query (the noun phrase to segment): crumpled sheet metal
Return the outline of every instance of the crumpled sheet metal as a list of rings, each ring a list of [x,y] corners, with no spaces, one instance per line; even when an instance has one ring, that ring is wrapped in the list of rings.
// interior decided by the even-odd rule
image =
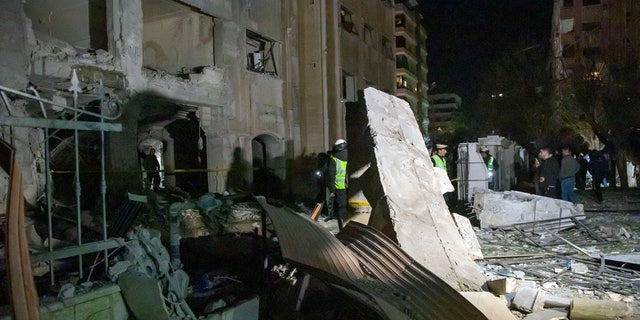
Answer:
[[[386,236],[379,231],[362,224],[352,221],[347,224],[337,236],[341,241],[357,254],[361,264],[379,280],[388,287],[388,291],[405,297],[402,302],[403,306],[395,306],[405,311],[411,318],[422,319],[488,319],[475,306],[465,299],[462,295],[432,272],[418,263]]]
[[[268,214],[276,231],[280,245],[283,257],[291,261],[325,272],[342,280],[340,284],[348,286],[350,282],[364,278],[364,273],[359,264],[357,257],[327,230],[307,217],[296,213],[285,207],[280,208],[270,205],[263,198],[257,197],[258,201]]]
[[[374,308],[382,315],[390,319],[488,319],[444,281],[417,263],[390,240],[378,232],[368,227],[351,222],[347,224],[339,236],[340,240],[314,221],[287,208],[270,206],[262,197],[257,199],[270,217],[279,241],[283,257],[288,260],[307,267],[306,272],[331,284]],[[365,266],[374,277],[366,275],[361,265]],[[362,251],[370,252],[365,255]]]

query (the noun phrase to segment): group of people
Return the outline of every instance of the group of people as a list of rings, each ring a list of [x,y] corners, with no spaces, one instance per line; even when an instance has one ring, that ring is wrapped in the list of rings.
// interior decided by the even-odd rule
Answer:
[[[601,151],[592,151],[589,156],[589,162],[581,164],[576,158],[569,147],[567,146],[561,148],[561,157],[560,161],[557,160],[551,147],[544,147],[540,149],[534,164],[535,170],[535,182],[536,194],[548,197],[557,198],[576,203],[574,189],[576,186],[576,176],[581,172],[586,173],[586,169],[591,173],[594,192],[596,201],[600,202],[603,200],[601,188],[601,185],[607,174],[608,170],[608,166],[606,155]]]

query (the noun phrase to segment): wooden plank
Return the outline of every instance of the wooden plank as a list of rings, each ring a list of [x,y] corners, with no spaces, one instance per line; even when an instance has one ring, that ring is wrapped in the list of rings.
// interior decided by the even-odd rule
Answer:
[[[311,216],[311,219],[315,221],[316,221],[322,209],[323,205],[322,203],[317,203]]]
[[[0,139],[0,158],[0,164],[9,175],[9,183],[10,187],[8,191],[6,242],[7,270],[11,305],[15,320],[23,320],[39,319],[39,300],[33,279],[27,240],[24,225],[24,204],[21,173],[15,162],[15,149]]]
[[[22,199],[21,184],[21,176],[15,168],[15,157],[12,157],[9,168],[10,172],[10,187],[8,191],[7,230],[6,244],[7,260],[7,271],[9,282],[11,305],[15,319],[20,320],[29,319],[29,314],[26,302],[26,294],[20,250],[19,235],[20,225],[19,212]]]

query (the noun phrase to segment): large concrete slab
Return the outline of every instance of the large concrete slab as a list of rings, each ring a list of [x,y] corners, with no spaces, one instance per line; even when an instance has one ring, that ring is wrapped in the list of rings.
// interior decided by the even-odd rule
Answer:
[[[505,227],[523,223],[540,222],[547,220],[565,218],[573,216],[584,216],[584,210],[581,204],[574,205],[570,202],[516,191],[495,192],[487,189],[475,189],[473,207],[480,222],[481,228],[490,228]],[[567,219],[562,222],[568,227],[575,225],[574,223]]]
[[[370,164],[369,168],[355,181],[349,180],[350,195],[362,190],[372,208],[369,225],[381,231],[395,241],[414,259],[456,289],[478,290],[485,281],[477,266],[472,260],[441,193],[442,185],[451,182],[439,180],[410,107],[405,101],[372,88],[364,89],[365,105],[360,104],[351,104],[347,106],[347,134],[350,152],[348,172],[354,172]]]

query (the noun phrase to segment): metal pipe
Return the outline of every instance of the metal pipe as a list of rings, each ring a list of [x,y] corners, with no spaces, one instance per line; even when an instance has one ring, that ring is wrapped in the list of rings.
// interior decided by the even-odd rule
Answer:
[[[46,204],[48,227],[48,237],[49,241],[48,246],[48,252],[53,252],[52,209],[52,180],[50,168],[49,141],[48,143],[49,135],[48,128],[44,128],[44,144],[45,152],[44,150],[45,162],[45,182]],[[29,89],[38,99],[44,118],[48,118],[43,103],[40,99],[40,95],[34,87],[29,87]],[[49,260],[50,282],[52,286],[55,285],[55,276],[54,272],[53,261]]]
[[[107,231],[106,210],[106,190],[107,188],[105,172],[105,132],[102,126],[100,131],[101,139],[101,189],[102,211],[103,239],[103,241],[106,241],[108,237]],[[105,99],[105,95],[104,88],[102,80],[100,80],[99,86],[100,112],[102,115],[106,103]],[[104,261],[105,265],[105,271],[108,270],[108,251],[106,248],[103,253],[105,257]],[[102,125],[104,122],[104,118],[103,117],[99,118]]]
[[[11,116],[11,110],[9,100],[4,91],[0,90],[0,95],[7,110],[8,114],[8,116]],[[15,144],[14,138],[13,135],[13,126],[10,126],[9,129],[9,140],[11,145],[14,146]],[[0,87],[1,89],[1,85]]]
[[[75,182],[76,204],[77,239],[78,246],[82,246],[82,236],[81,213],[81,188],[80,179],[79,156],[79,138],[78,129],[74,128],[74,139],[75,143],[74,147],[75,163]],[[78,94],[79,88],[77,75],[74,68],[71,82],[72,84],[69,90],[73,92],[73,97],[74,121],[77,121],[79,115],[77,110]],[[83,266],[82,255],[78,255],[79,273],[79,277],[83,279]]]
[[[99,118],[103,118],[106,120],[116,120],[121,116],[123,111],[122,108],[119,108],[118,113],[114,116],[105,116],[101,114],[80,109],[77,108],[78,92],[74,92],[74,107],[70,107],[65,105],[62,105],[50,100],[43,99],[39,97],[35,96],[19,91],[6,87],[0,85],[0,92],[6,91],[20,96],[32,99],[41,101],[51,105],[76,112],[93,116]]]

